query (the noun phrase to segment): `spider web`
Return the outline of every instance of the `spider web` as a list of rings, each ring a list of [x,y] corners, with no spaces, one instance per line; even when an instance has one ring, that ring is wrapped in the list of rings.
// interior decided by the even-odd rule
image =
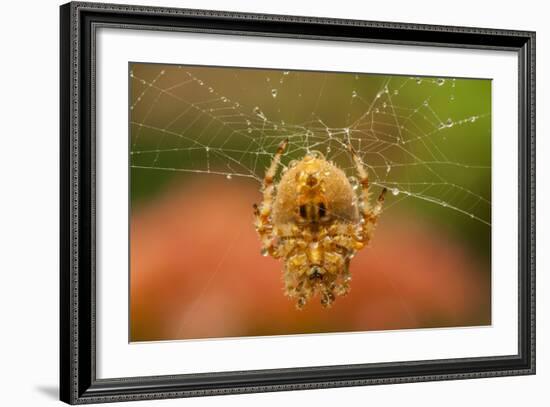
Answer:
[[[491,160],[490,148],[480,154],[480,146],[490,144],[490,103],[472,103],[476,96],[466,91],[474,80],[460,79],[361,74],[146,64],[132,64],[130,68],[131,167],[140,170],[208,174],[230,179],[241,177],[256,181],[259,185],[279,143],[285,139],[289,140],[282,167],[312,151],[319,151],[352,177],[356,172],[347,147],[350,142],[368,168],[370,184],[377,188],[387,187],[389,191],[385,211],[401,203],[414,202],[429,203],[469,217],[474,221],[489,226],[491,218],[490,183]]]

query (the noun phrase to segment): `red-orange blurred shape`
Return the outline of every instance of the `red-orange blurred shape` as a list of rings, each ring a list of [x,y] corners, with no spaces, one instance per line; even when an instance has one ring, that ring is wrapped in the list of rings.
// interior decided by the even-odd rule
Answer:
[[[480,325],[490,324],[490,276],[455,240],[417,220],[400,218],[395,211],[389,210],[382,215],[370,247],[358,253],[351,263],[352,278],[350,295],[338,298],[331,309],[323,309],[316,299],[299,312],[291,300],[282,294],[282,263],[269,257],[261,257],[259,240],[253,226],[252,204],[261,198],[257,185],[210,176],[197,178],[194,182],[186,181],[185,187],[172,187],[156,200],[138,206],[132,210],[131,227],[130,323],[132,341],[170,340],[174,339],[291,334]]]

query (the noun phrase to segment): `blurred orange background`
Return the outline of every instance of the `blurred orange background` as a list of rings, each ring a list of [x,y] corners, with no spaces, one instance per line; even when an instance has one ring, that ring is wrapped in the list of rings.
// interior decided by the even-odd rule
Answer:
[[[314,299],[300,312],[282,292],[282,263],[269,257],[261,257],[259,240],[253,226],[252,203],[259,202],[261,196],[255,183],[202,175],[194,177],[194,182],[173,183],[159,199],[133,209],[131,223],[131,341],[142,341],[218,337],[251,336],[479,325],[490,324],[490,279],[468,253],[450,237],[410,218],[382,216],[370,248],[360,251],[351,262],[352,280],[350,293],[345,297],[338,298],[330,309],[325,309]]]

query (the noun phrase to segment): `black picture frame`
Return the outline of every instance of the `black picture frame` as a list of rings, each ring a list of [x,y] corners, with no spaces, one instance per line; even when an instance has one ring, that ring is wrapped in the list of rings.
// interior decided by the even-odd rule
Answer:
[[[305,17],[73,2],[60,7],[60,326],[60,399],[67,403],[76,404],[289,390],[501,376],[535,374],[535,32]],[[517,51],[519,62],[519,163],[518,174],[519,225],[518,244],[519,354],[506,356],[311,367],[264,370],[104,379],[96,379],[95,304],[96,298],[95,275],[95,72],[94,37],[96,28],[102,26],[121,27],[134,30],[165,30],[224,34],[366,42],[494,50]]]

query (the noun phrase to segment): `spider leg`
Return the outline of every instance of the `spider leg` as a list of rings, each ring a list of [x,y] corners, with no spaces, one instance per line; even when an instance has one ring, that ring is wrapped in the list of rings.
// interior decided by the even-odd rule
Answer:
[[[378,218],[382,210],[385,195],[387,191],[387,188],[383,188],[373,208],[371,205],[369,198],[369,181],[367,172],[362,161],[350,143],[348,146],[358,173],[362,191],[360,198],[360,211],[362,227],[357,235],[356,241],[366,244],[368,243],[370,239]]]
[[[261,205],[254,204],[254,210],[256,230],[260,236],[262,243],[262,254],[266,255],[269,254],[276,258],[281,257],[277,255],[276,242],[273,233],[273,225],[271,221],[271,213],[275,191],[274,178],[282,155],[288,144],[288,139],[284,139],[279,145],[271,163],[263,179],[262,188],[263,199]]]

